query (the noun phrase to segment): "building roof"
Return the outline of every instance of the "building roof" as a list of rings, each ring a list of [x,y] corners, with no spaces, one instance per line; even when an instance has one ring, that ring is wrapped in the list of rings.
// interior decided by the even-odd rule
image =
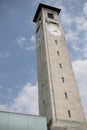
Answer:
[[[12,130],[22,130],[20,129],[27,130],[47,130],[47,126],[46,117],[40,117],[35,115],[35,116],[24,114],[15,113],[11,112],[6,112],[0,111],[0,130],[9,130],[7,129]]]
[[[36,13],[34,17],[33,22],[36,22],[38,15],[42,7],[45,8],[53,10],[58,12],[58,16],[59,14],[61,10],[61,9],[47,5],[40,3],[37,9]]]

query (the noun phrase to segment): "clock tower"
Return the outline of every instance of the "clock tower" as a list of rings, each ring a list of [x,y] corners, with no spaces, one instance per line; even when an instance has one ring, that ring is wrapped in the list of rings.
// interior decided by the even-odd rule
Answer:
[[[39,4],[38,8],[34,17],[33,22],[37,23],[36,31],[37,51],[37,57],[38,77],[38,83],[39,103],[39,114],[42,116],[46,116],[47,120],[48,129],[57,130],[87,130],[86,122],[84,114],[82,107],[80,98],[72,67],[70,59],[68,50],[66,44],[65,37],[62,28],[58,19],[58,16],[61,10],[61,9],[46,5],[42,4]]]

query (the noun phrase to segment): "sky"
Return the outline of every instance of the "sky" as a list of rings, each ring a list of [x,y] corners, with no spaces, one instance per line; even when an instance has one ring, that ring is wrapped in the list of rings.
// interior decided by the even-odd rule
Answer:
[[[79,92],[81,97],[81,101],[83,105],[84,110],[87,120],[87,65],[87,0],[30,0],[0,0],[0,110],[8,111],[12,111],[22,113],[33,114],[38,115],[38,92],[37,85],[38,87],[37,75],[37,71],[36,50],[36,38],[35,34],[36,24],[32,22],[34,16],[39,3],[42,3],[54,6],[58,8],[61,8],[61,12],[59,16],[59,19],[63,29],[66,39],[67,46],[69,50],[70,55],[72,64],[74,70],[75,76],[78,86]]]

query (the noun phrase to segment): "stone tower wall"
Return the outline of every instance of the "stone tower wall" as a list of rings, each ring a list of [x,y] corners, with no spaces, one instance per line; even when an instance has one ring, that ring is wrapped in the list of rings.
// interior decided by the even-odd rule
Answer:
[[[79,94],[73,71],[69,54],[66,43],[64,34],[61,26],[58,19],[58,15],[56,11],[42,7],[38,16],[37,21],[36,38],[37,36],[37,54],[38,74],[38,81],[39,101],[39,109],[40,115],[45,116],[46,116],[48,124],[52,125],[51,129],[65,130],[86,130],[86,122]],[[58,26],[56,27],[61,31],[61,35],[59,36],[53,35],[48,29],[49,24],[54,25],[54,24]],[[53,19],[48,17],[48,13],[53,14],[54,18]]]

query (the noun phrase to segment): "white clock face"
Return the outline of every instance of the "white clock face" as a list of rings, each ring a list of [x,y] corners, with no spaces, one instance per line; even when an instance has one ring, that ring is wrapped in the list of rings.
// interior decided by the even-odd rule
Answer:
[[[61,36],[61,32],[58,28],[56,24],[48,24],[47,27],[48,31],[52,34],[56,36]]]

